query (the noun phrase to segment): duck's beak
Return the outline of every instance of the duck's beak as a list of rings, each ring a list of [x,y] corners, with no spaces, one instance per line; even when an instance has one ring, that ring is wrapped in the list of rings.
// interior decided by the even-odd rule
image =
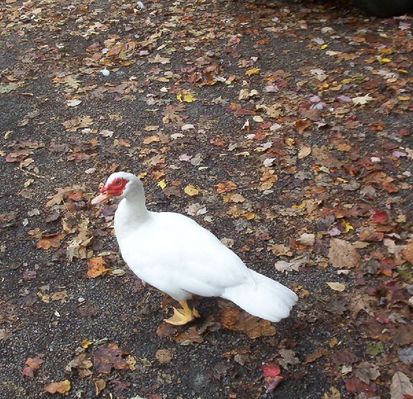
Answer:
[[[110,195],[106,193],[101,193],[96,197],[91,200],[91,204],[94,205],[100,204],[101,203],[109,199],[110,197]]]

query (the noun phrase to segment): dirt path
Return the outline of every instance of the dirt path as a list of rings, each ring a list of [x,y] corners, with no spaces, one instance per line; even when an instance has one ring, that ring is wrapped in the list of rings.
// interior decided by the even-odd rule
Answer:
[[[0,397],[4,399],[39,398],[46,391],[73,398],[247,399],[269,397],[288,399],[392,398],[405,399],[413,395],[409,374],[413,358],[411,314],[413,288],[412,193],[412,17],[381,20],[368,18],[345,4],[294,3],[275,1],[266,3],[189,0],[145,2],[143,10],[136,1],[33,1],[5,0],[0,6]],[[203,318],[190,326],[173,329],[162,323],[174,304],[155,289],[141,285],[120,258],[111,226],[116,204],[94,209],[89,203],[100,183],[115,169],[139,173],[145,184],[149,209],[186,213],[220,237],[252,268],[286,284],[301,297],[291,317],[275,326],[248,316],[223,300],[200,299],[198,306]]]

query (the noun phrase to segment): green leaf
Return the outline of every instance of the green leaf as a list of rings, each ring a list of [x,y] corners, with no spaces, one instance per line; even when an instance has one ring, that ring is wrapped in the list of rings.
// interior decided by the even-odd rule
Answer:
[[[383,352],[384,350],[384,346],[382,342],[373,342],[368,345],[367,352],[369,354],[372,356],[376,356]]]
[[[11,92],[15,90],[19,87],[19,85],[15,83],[10,83],[8,84],[0,84],[0,94],[6,94]]]

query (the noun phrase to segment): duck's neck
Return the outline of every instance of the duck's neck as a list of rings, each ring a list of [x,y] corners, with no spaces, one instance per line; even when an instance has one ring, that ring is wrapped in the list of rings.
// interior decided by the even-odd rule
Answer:
[[[146,207],[145,202],[145,196],[143,190],[138,188],[137,190],[130,191],[124,199],[120,202],[117,210],[115,214],[115,218],[114,222],[115,226],[115,231],[117,236],[132,229],[136,228],[147,220],[150,214]]]

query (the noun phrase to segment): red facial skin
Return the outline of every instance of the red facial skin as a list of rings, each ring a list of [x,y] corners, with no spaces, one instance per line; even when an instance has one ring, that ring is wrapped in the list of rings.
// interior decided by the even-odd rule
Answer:
[[[117,178],[114,180],[108,185],[101,187],[99,191],[103,194],[113,197],[111,196],[116,197],[122,195],[123,192],[127,183],[128,183],[128,180],[121,178]]]

